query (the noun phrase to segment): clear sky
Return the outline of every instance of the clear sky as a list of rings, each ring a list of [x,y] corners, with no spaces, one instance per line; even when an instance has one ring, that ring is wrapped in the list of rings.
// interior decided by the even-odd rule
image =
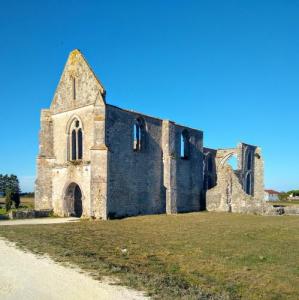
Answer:
[[[281,190],[299,188],[299,130],[298,122],[299,100],[299,1],[283,0],[214,1],[190,0],[80,1],[2,1],[0,12],[0,92],[2,128],[0,154],[0,173],[15,173],[20,179],[23,191],[32,191],[35,174],[35,160],[38,150],[39,115],[41,109],[49,107],[69,52],[75,48],[81,50],[107,90],[107,102],[122,107],[138,111],[204,130],[204,146],[217,148],[234,147],[240,141],[261,146],[264,154],[266,187]]]

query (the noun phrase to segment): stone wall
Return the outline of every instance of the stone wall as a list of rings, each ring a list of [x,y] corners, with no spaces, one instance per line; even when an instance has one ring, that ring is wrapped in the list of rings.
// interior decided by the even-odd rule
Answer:
[[[54,139],[53,134],[53,127],[52,114],[50,110],[42,110],[41,115],[40,122],[41,126],[39,136],[39,154],[36,161],[37,170],[37,178],[35,184],[35,205],[36,209],[52,209],[52,168],[55,160],[53,146]]]
[[[10,211],[9,214],[9,219],[25,219],[38,218],[42,218],[49,217],[52,215],[53,211],[51,210],[17,210],[15,211]]]
[[[163,168],[161,142],[162,136],[162,121],[158,119],[153,118],[133,112],[123,110],[107,104],[107,114],[106,125],[107,135],[106,139],[109,150],[109,157],[108,172],[109,176],[108,193],[109,199],[108,206],[109,216],[114,217],[135,215],[142,214],[152,214],[165,212],[165,193],[163,187]],[[145,132],[143,146],[140,151],[134,151],[133,146],[133,134],[134,122],[140,117],[144,120]]]
[[[183,212],[198,211],[202,208],[200,206],[203,193],[203,133],[200,131],[178,125],[175,125],[175,147],[176,169],[177,210],[177,212]],[[180,157],[181,139],[181,134],[183,130],[187,130],[189,142],[189,155],[187,159]]]
[[[203,173],[202,143],[203,137],[201,131],[196,130],[181,126],[169,121],[165,121],[134,112],[123,110],[107,104],[107,118],[106,122],[107,134],[107,145],[109,149],[109,157],[108,172],[109,176],[108,207],[108,214],[112,217],[141,214],[172,213],[191,211],[198,211],[200,207],[200,202],[202,195]],[[145,127],[144,144],[140,151],[134,151],[133,129],[135,121],[142,118]],[[180,154],[180,137],[183,130],[187,130],[189,135],[190,151],[188,159],[181,159]]]

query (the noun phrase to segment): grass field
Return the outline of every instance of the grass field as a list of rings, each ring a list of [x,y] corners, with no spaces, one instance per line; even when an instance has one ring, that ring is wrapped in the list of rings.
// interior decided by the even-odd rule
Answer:
[[[18,243],[18,245],[37,253],[47,253],[57,261],[74,263],[99,278],[103,275],[113,275],[119,278],[122,283],[139,289],[145,289],[151,295],[165,299],[269,299],[299,299],[299,220],[297,216],[268,217],[248,215],[217,213],[192,213],[168,216],[163,215],[135,217],[121,220],[101,221],[82,221],[78,223],[34,226],[0,226],[0,235]]]

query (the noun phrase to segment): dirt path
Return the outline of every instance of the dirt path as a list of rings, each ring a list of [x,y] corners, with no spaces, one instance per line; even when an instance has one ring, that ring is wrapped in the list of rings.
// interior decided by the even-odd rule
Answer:
[[[111,285],[107,282],[99,282],[93,279],[86,274],[79,270],[65,267],[58,264],[46,257],[40,257],[28,252],[24,252],[14,247],[13,243],[9,243],[0,238],[0,255],[1,259],[0,270],[0,299],[4,300],[9,299],[17,300],[28,299],[40,299],[44,300],[53,299],[57,300],[61,299],[66,300],[70,299],[74,300],[81,299],[87,300],[100,299],[148,299],[142,293],[123,287]]]
[[[0,220],[0,226],[3,225],[29,225],[48,224],[66,223],[69,222],[79,222],[80,219],[78,218],[73,217],[69,217],[67,218],[36,218],[30,219],[10,220]]]

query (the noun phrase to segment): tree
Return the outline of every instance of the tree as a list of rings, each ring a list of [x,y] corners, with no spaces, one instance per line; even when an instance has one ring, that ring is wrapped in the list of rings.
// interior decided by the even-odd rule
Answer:
[[[281,192],[278,196],[280,201],[286,201],[289,196],[289,194],[285,192]]]
[[[5,192],[5,188],[3,187],[5,187],[3,175],[1,173],[0,176],[0,193],[4,194]]]
[[[9,177],[8,174],[3,175],[1,174],[0,174],[0,192],[4,193],[5,194],[7,189],[10,189],[12,193],[20,193],[19,181],[16,175],[12,174]]]
[[[8,198],[11,200],[7,200],[7,207],[11,208],[12,202],[13,201],[15,205],[16,208],[18,208],[20,204],[20,195],[21,189],[20,191],[19,181],[16,175],[12,174],[10,176],[7,174],[4,175],[0,174],[0,193],[3,193],[6,197],[7,193],[9,193]]]
[[[12,203],[12,193],[10,189],[6,189],[5,194],[6,195],[5,198],[5,207],[6,211],[9,211],[11,209]]]
[[[291,194],[293,194],[293,196],[299,196],[299,190],[292,190],[288,192],[289,196]]]

